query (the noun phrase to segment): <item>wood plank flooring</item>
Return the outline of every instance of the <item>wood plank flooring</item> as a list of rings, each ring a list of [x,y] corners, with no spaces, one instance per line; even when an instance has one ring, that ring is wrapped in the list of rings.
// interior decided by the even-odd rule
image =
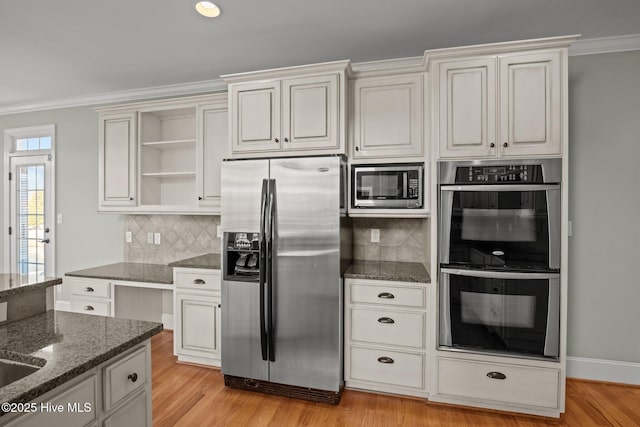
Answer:
[[[570,379],[567,384],[566,412],[560,420],[499,413],[427,403],[423,400],[396,397],[345,390],[340,405],[334,406],[226,388],[219,370],[175,363],[176,359],[173,355],[172,332],[164,331],[152,338],[152,360],[153,380],[152,385],[154,426],[239,426],[243,427],[266,426],[280,427],[293,426],[365,426],[369,427],[406,426],[567,426],[640,426],[640,387],[585,381]]]

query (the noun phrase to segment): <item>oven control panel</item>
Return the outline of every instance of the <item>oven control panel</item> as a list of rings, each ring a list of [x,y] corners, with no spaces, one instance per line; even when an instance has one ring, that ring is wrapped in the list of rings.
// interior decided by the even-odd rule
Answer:
[[[491,166],[472,166],[458,167],[456,173],[456,183],[473,183],[484,184],[524,182],[531,183],[538,183],[543,182],[541,167],[540,165],[493,165]]]

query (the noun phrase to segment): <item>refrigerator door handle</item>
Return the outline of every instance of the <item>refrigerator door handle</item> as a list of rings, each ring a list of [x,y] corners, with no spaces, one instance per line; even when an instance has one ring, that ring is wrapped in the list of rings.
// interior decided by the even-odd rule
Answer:
[[[274,315],[273,310],[273,270],[274,265],[273,252],[273,242],[275,235],[275,209],[276,205],[275,196],[275,187],[276,181],[273,179],[269,179],[269,191],[268,212],[269,210],[268,223],[269,229],[267,237],[267,260],[266,264],[267,268],[267,323],[268,351],[269,361],[275,362],[275,348],[274,325],[273,319]]]
[[[260,222],[259,262],[259,282],[260,304],[259,314],[260,318],[260,336],[262,360],[266,361],[268,357],[267,338],[265,311],[265,296],[266,270],[267,235],[265,227],[267,211],[268,191],[268,183],[267,179],[263,179],[262,184]]]

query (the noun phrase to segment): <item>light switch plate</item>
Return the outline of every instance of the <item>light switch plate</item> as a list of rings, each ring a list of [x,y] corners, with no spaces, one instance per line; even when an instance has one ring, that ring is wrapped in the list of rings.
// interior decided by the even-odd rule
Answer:
[[[160,245],[161,243],[161,234],[157,232],[155,233],[154,234],[154,244],[156,245]]]
[[[148,232],[147,235],[147,244],[153,244],[154,242],[154,234],[152,232]]]
[[[63,222],[63,215],[60,213],[58,213],[57,216],[57,224],[62,224]]]
[[[218,239],[219,238],[222,238],[223,236],[222,228],[220,225],[218,225],[216,230]]]
[[[132,232],[130,231],[126,231],[125,235],[125,239],[127,243],[131,243],[132,241]]]
[[[378,229],[371,229],[371,242],[374,243],[379,243],[380,241],[380,230]]]

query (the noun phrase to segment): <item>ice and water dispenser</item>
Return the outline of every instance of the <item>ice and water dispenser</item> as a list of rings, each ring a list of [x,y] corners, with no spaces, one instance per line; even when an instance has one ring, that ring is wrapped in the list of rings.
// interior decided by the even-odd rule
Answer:
[[[243,281],[259,281],[259,233],[233,232],[225,232],[224,237],[223,274],[224,280]]]

